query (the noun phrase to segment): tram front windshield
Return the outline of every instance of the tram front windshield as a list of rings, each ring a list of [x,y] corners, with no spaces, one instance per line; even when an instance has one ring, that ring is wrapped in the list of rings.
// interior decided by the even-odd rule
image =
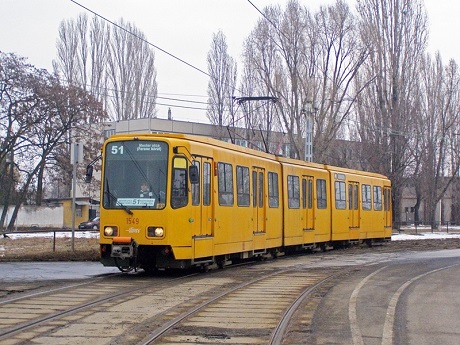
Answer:
[[[164,208],[166,199],[166,190],[168,151],[168,146],[165,142],[136,140],[134,141],[125,141],[111,142],[107,144],[105,154],[105,166],[103,180],[103,207],[107,209],[121,208],[127,210],[138,208],[144,209],[148,208],[153,209],[159,209]]]

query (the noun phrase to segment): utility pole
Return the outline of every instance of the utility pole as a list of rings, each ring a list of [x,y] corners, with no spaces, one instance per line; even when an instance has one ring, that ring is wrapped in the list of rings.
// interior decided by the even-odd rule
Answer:
[[[305,108],[303,109],[302,109],[301,113],[305,114],[306,119],[305,138],[304,156],[304,160],[308,162],[312,162],[313,160],[313,110],[314,110],[312,102],[308,101]]]
[[[75,224],[76,202],[76,188],[77,168],[77,164],[83,160],[83,144],[79,143],[73,143],[71,147],[71,164],[73,165],[72,190],[72,235],[71,248],[73,253],[75,250],[74,241],[75,243]]]

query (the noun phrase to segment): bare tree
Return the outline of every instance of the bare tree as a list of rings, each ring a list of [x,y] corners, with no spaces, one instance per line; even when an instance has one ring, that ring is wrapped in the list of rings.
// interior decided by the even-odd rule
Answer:
[[[59,39],[57,45],[57,59],[52,62],[56,73],[63,76],[69,84],[78,85],[87,90],[97,99],[102,102],[113,120],[122,120],[155,116],[155,109],[157,93],[156,72],[154,65],[154,53],[149,47],[142,32],[132,24],[121,19],[117,25],[112,29],[102,20],[94,16],[89,25],[86,15],[82,14],[75,20],[71,19],[62,22],[59,29]]]
[[[393,184],[393,204],[395,221],[400,222],[400,204],[406,169],[410,163],[409,147],[410,141],[410,130],[414,122],[413,118],[417,113],[417,87],[420,62],[424,55],[426,44],[426,39],[427,18],[420,1],[380,0],[358,0],[357,6],[361,19],[361,38],[369,50],[370,56],[360,74],[361,80],[373,80],[360,98],[357,110],[359,114],[360,133],[362,141],[368,145],[368,153],[372,169],[385,174],[389,176]]]
[[[350,128],[346,126],[346,121],[351,115],[358,96],[366,86],[370,75],[363,85],[356,87],[356,81],[359,70],[368,57],[369,51],[359,38],[356,18],[352,14],[348,5],[343,1],[337,1],[335,5],[320,8],[313,21],[309,21],[309,34],[312,47],[306,60],[310,59],[310,69],[315,68],[315,74],[309,79],[314,79],[316,83],[313,100],[318,109],[315,119],[316,128],[314,141],[315,155],[315,160],[321,162],[330,162],[331,143],[337,142],[333,139],[350,139]]]
[[[242,98],[245,97],[256,99],[259,97],[267,97],[267,99],[255,102],[249,101],[240,103],[238,108],[243,114],[240,116],[243,122],[243,126],[246,130],[245,132],[247,141],[251,147],[265,150],[268,148],[269,152],[279,154],[282,150],[282,137],[277,138],[273,138],[276,146],[272,148],[272,138],[273,132],[283,132],[283,127],[279,122],[279,118],[276,111],[276,100],[268,98],[272,97],[269,89],[266,84],[260,82],[257,65],[259,62],[255,55],[257,50],[253,49],[253,45],[258,43],[252,41],[255,35],[250,35],[245,43],[243,55],[244,59],[243,66],[244,66],[241,84],[241,90]],[[268,46],[264,48],[270,49]]]
[[[157,92],[156,75],[156,71],[154,65],[154,53],[146,44],[146,39],[142,32],[129,22],[125,22],[121,19],[118,24],[123,30],[116,28],[112,30],[112,36],[110,40],[108,71],[107,70],[109,83],[112,87],[110,91],[111,96],[110,99],[116,120],[123,120],[149,117],[155,115],[155,108]]]
[[[232,110],[233,102],[232,104],[236,84],[237,72],[237,65],[233,58],[228,53],[228,47],[225,36],[222,31],[218,31],[213,37],[210,50],[207,57],[208,73],[210,77],[208,84],[208,105],[207,116],[211,123],[216,124],[220,127],[224,125],[228,125],[235,126],[235,121],[234,114]]]
[[[21,203],[34,200],[37,205],[41,203],[43,188],[42,181],[46,174],[46,169],[56,155],[56,149],[68,145],[69,130],[88,126],[89,120],[101,123],[104,119],[105,114],[97,101],[82,89],[74,86],[64,87],[59,80],[44,70],[39,70],[30,65],[26,64],[24,60],[13,55],[0,54],[0,74],[2,87],[0,109],[0,124],[1,132],[5,134],[5,138],[2,142],[0,158],[0,165],[5,167],[5,173],[2,177],[2,186],[8,186],[3,196],[4,206],[1,218],[0,225],[4,225],[7,210],[9,205],[16,205],[7,227],[12,228]],[[84,134],[92,137],[92,132],[84,127]],[[32,190],[35,198],[26,199]]]
[[[460,99],[460,77],[457,63],[452,60],[447,66],[443,66],[440,55],[438,53],[434,62],[427,58],[422,70],[422,76],[421,91],[424,96],[420,114],[417,122],[420,138],[414,154],[420,163],[419,172],[414,179],[417,185],[418,199],[424,200],[427,206],[428,220],[434,230],[438,226],[435,215],[437,206],[441,200],[450,184],[458,177],[459,162],[457,134],[460,121],[460,111],[458,107]]]
[[[79,41],[81,38],[81,32],[79,35],[77,23],[73,20],[63,21],[59,27],[57,49],[57,60],[53,61],[54,70],[65,78],[69,84],[81,83],[79,67],[79,60],[80,58],[78,53]],[[81,17],[86,18],[86,15]]]
[[[265,18],[259,21],[247,41],[245,52],[254,51],[247,63],[251,65],[260,85],[264,85],[269,92],[281,100],[277,105],[279,120],[288,136],[291,147],[291,157],[303,157],[304,144],[306,135],[307,105],[313,103],[318,110],[315,117],[314,161],[327,162],[329,145],[339,134],[345,120],[351,112],[352,105],[361,90],[355,91],[353,87],[353,81],[367,54],[366,47],[360,44],[357,36],[356,22],[345,2],[339,0],[334,6],[322,7],[316,15],[312,16],[309,10],[301,7],[298,1],[290,0],[284,11],[279,7],[268,7],[264,9]]]
[[[24,58],[20,58],[12,54],[7,54],[0,52],[0,131],[1,135],[0,158],[0,165],[2,168],[2,173],[0,176],[0,192],[2,196],[3,209],[0,221],[0,227],[4,226],[6,215],[9,205],[16,202],[17,196],[16,190],[20,180],[18,174],[18,166],[15,164],[22,149],[27,146],[27,137],[31,127],[40,125],[42,121],[42,114],[35,111],[39,103],[39,99],[33,92],[34,77],[38,72],[32,66],[26,63]]]
[[[302,128],[301,118],[302,110],[307,100],[307,91],[302,89],[304,85],[300,79],[306,76],[302,71],[303,65],[303,53],[306,49],[305,40],[305,29],[306,25],[304,14],[297,1],[289,1],[285,12],[278,6],[264,8],[264,17],[257,24],[245,43],[245,70],[247,74],[252,73],[258,90],[262,90],[280,100],[276,105],[277,115],[282,128],[287,134],[291,148],[290,156],[300,157],[302,140],[301,136]],[[249,80],[248,74],[244,79]],[[262,121],[267,123],[270,121]]]

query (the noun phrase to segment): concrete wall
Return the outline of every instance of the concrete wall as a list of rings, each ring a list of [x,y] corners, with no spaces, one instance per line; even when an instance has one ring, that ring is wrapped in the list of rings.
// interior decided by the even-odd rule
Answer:
[[[18,229],[35,227],[44,228],[56,228],[61,229],[65,228],[69,229],[72,228],[72,199],[68,198],[66,199],[55,199],[46,206],[26,205],[21,206],[18,213],[14,227],[14,229]],[[76,200],[75,213],[75,229],[82,222],[89,220],[91,211],[91,209],[95,216],[99,214],[99,205],[90,205],[88,198],[81,198]],[[8,226],[12,214],[14,210],[14,206],[10,206],[7,215],[7,219],[5,223],[5,227]]]
[[[62,206],[51,207],[41,206],[22,206],[19,211],[14,228],[29,228],[33,226],[47,228],[63,228],[64,214],[64,207]],[[7,216],[6,225],[8,225],[12,214],[15,207],[11,206],[8,211]]]

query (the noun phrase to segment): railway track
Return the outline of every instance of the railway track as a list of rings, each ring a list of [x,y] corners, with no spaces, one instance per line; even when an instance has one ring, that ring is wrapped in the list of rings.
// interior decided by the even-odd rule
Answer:
[[[45,291],[25,295],[0,301],[0,344],[9,339],[9,343],[17,343],[26,342],[40,334],[70,325],[72,321],[86,315],[93,314],[97,308],[114,304],[126,303],[142,296],[144,291],[152,287],[152,282],[149,278],[129,280],[129,277],[117,275],[92,280],[76,284],[71,284]],[[185,279],[196,274],[176,278],[156,279],[156,285],[160,287],[181,279]]]
[[[141,341],[139,344],[148,344],[209,343],[213,341],[222,340],[232,344],[280,344],[293,314],[302,301],[313,293],[316,288],[341,271],[331,269],[314,272],[306,267],[278,271],[244,282],[225,292],[218,294],[189,310],[177,310],[178,315]]]
[[[226,269],[198,275],[194,274],[178,278],[150,277],[142,274],[128,276],[118,275],[81,284],[75,284],[0,302],[0,343],[26,344],[33,339],[35,343],[58,344],[127,344],[170,343],[185,342],[184,338],[205,339],[212,343],[220,339],[231,339],[234,344],[251,340],[252,343],[275,343],[282,338],[290,316],[289,309],[294,310],[296,302],[312,293],[314,287],[334,274],[338,270],[323,270],[315,272],[303,265],[280,267],[270,267],[265,264]]]
[[[406,253],[372,253],[367,251],[363,253],[323,253],[309,256],[289,257],[266,262],[177,277],[170,275],[152,277],[144,274],[117,275],[0,301],[0,344],[203,344],[302,344],[310,341],[336,343],[341,339],[351,344],[372,344],[378,339],[388,345],[392,344],[394,322],[397,317],[396,307],[404,288],[419,282],[429,274],[437,274],[443,266],[410,270],[409,276],[393,263]],[[372,301],[372,319],[364,318],[363,303],[368,300]],[[369,324],[374,318],[382,322]],[[450,262],[446,269],[452,269],[454,264]],[[374,296],[376,290],[383,293]]]

